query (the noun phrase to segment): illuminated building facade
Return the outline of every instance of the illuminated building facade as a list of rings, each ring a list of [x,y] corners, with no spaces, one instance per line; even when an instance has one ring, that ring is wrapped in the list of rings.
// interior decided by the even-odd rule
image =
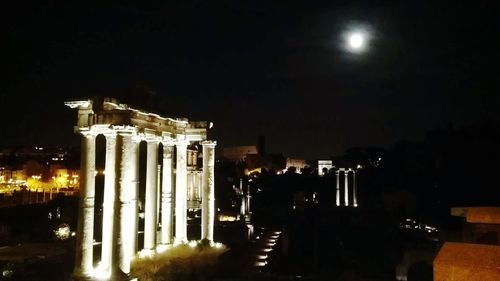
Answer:
[[[79,169],[71,169],[60,163],[42,164],[38,161],[34,160],[25,160],[20,155],[17,159],[24,160],[21,164],[6,166],[0,166],[0,194],[4,194],[0,201],[0,205],[8,205],[14,201],[18,204],[45,203],[53,199],[54,195],[72,195],[79,190]],[[22,200],[18,201],[15,197],[22,196],[20,192],[24,192],[24,190],[35,194],[32,195],[37,199],[39,194],[42,199],[30,200]]]
[[[297,172],[299,172],[308,165],[305,159],[293,158],[288,157],[286,160],[286,169],[292,168],[292,167],[296,168]]]
[[[136,109],[112,99],[104,99],[103,101],[83,100],[66,102],[65,105],[78,110],[78,118],[75,132],[82,136],[81,151],[80,207],[77,234],[77,244],[74,276],[84,278],[99,277],[109,278],[116,272],[129,273],[131,260],[138,253],[149,255],[166,248],[173,242],[187,242],[187,217],[188,199],[198,198],[201,203],[201,238],[213,241],[214,217],[214,162],[216,142],[207,140],[208,123],[169,118]],[[101,260],[97,268],[93,268],[93,252],[95,187],[96,135],[104,135],[106,140],[102,235],[102,249]],[[137,235],[138,231],[139,163],[139,145],[143,140],[147,145],[145,196],[144,249],[138,249]],[[198,154],[192,151],[198,144],[202,149],[202,171],[194,169]],[[163,151],[160,164],[159,149],[161,144]]]

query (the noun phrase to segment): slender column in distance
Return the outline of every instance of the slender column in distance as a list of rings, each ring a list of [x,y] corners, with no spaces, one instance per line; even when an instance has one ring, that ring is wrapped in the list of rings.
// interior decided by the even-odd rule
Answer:
[[[105,133],[106,140],[105,171],[103,203],[102,239],[100,269],[105,272],[111,273],[111,268],[113,256],[113,247],[115,247],[113,234],[114,230],[115,193],[116,189],[115,169],[116,167],[116,133],[110,129],[110,132]]]
[[[163,245],[171,244],[173,239],[173,207],[172,203],[173,179],[173,163],[172,159],[174,146],[170,143],[164,143],[163,150],[163,165],[162,180],[161,203],[161,226],[160,243]]]
[[[348,183],[348,174],[349,170],[345,169],[347,170],[344,170],[344,182],[345,180],[344,187],[344,206],[348,206],[349,204],[349,200]]]
[[[81,141],[81,181],[79,209],[78,219],[75,264],[74,272],[75,276],[90,276],[93,269],[93,241],[94,219],[95,185],[95,159],[96,135],[88,131],[81,132],[82,137]]]
[[[187,195],[187,165],[186,161],[187,147],[187,141],[180,140],[176,142],[176,174],[175,203],[175,238],[176,242],[187,242],[187,203],[186,199]]]
[[[203,153],[203,170],[202,193],[202,205],[201,226],[202,224],[201,233],[201,239],[207,239],[210,241],[214,241],[214,236],[215,204],[214,205],[215,197],[214,193],[215,187],[214,176],[215,154],[215,148],[216,142],[212,141],[202,141]]]
[[[353,170],[353,206],[356,207],[358,206],[357,201],[357,188],[356,183],[357,185],[356,180],[356,172],[357,171]]]
[[[247,193],[246,197],[247,201],[246,205],[247,211],[246,209],[246,214],[250,214],[252,213],[251,210],[251,196],[252,198],[250,191],[250,187],[251,186],[247,185]]]
[[[158,140],[147,140],[147,156],[146,179],[145,204],[145,212],[144,235],[144,250],[153,253],[156,247],[157,217],[157,176],[158,154]]]
[[[240,210],[240,214],[241,216],[245,216],[246,212],[246,196],[244,195],[242,195],[241,198]],[[203,192],[202,194],[204,194]],[[203,200],[202,203],[203,204]],[[205,205],[201,205],[203,206]],[[202,225],[203,227],[203,224]]]
[[[340,182],[339,178],[340,174],[338,169],[336,172],[335,170],[336,180],[336,206],[340,206]]]

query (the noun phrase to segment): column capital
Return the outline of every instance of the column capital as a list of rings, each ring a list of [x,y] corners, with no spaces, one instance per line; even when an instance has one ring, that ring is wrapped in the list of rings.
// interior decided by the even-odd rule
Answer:
[[[176,144],[175,141],[171,141],[172,140],[168,141],[161,141],[161,142],[163,145],[164,150],[166,150],[166,148],[171,149],[173,149]]]
[[[132,138],[132,142],[135,144],[139,144],[143,139],[141,136],[137,135],[133,135]]]
[[[107,138],[105,139],[112,138],[116,138],[117,134],[118,133],[114,130],[112,129],[108,129],[110,130],[105,130],[107,131],[103,132],[103,135]]]
[[[161,134],[162,140],[165,141],[171,140],[175,140],[174,135],[173,137],[173,133],[169,132],[163,132],[162,130]]]
[[[159,144],[161,141],[162,140],[158,138],[154,138],[146,137],[144,140],[148,143],[154,143]]]
[[[160,137],[161,141],[164,146],[174,146],[175,144],[175,138],[173,138],[171,133],[167,132],[162,132]]]
[[[173,140],[164,140],[160,142],[162,143],[164,147],[174,147],[176,144],[177,143]]]
[[[142,134],[143,140],[144,140],[149,143],[152,142],[154,142],[159,143],[162,139],[162,137],[155,131],[151,130],[147,130],[143,133]]]
[[[127,131],[118,131],[116,132],[117,134],[115,135],[124,136],[122,137],[132,136],[134,135],[133,132]]]
[[[95,137],[99,134],[98,133],[91,129],[85,128],[80,128],[78,131],[78,133],[82,135],[83,137],[92,138],[90,137]]]
[[[176,139],[175,144],[177,147],[182,146],[187,146],[189,143],[189,141],[185,140],[177,140]]]
[[[111,129],[112,130],[116,132],[116,134],[124,136],[137,134],[137,128],[133,126],[112,126]]]
[[[217,143],[216,141],[206,140],[200,143],[204,146],[212,147],[215,147]]]

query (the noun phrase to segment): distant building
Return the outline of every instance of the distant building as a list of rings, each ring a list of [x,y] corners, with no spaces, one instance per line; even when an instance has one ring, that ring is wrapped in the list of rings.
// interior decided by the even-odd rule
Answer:
[[[230,161],[234,162],[239,161],[245,161],[248,154],[249,155],[254,155],[258,154],[258,151],[257,146],[253,145],[249,145],[247,146],[238,146],[223,148],[223,157]]]
[[[297,172],[299,172],[304,168],[307,166],[306,160],[305,159],[293,158],[288,157],[286,160],[286,168],[287,170],[292,167],[295,167]]]
[[[318,160],[318,175],[322,176],[326,174],[329,170],[333,168],[333,161],[331,160]]]
[[[247,169],[247,173],[251,173],[253,171],[259,171],[261,172],[264,167],[267,171],[271,171],[275,172],[277,171],[281,171],[285,168],[286,164],[286,159],[280,154],[248,154],[245,161]]]
[[[47,147],[35,146],[33,147],[6,148],[0,149],[0,162],[6,158],[10,157],[14,157],[18,159],[34,159],[46,161],[63,161],[71,154],[67,148],[57,147]]]
[[[8,206],[12,204],[26,204],[46,202],[53,198],[53,193],[57,194],[61,192],[65,195],[71,195],[79,190],[79,169],[74,165],[70,165],[66,158],[71,154],[66,150],[55,148],[30,147],[28,148],[3,149],[0,158],[0,192],[1,196],[0,201],[0,206]],[[29,194],[15,195],[25,191]],[[97,173],[104,173],[104,171],[96,170]]]
[[[13,169],[10,167],[0,167],[0,184],[7,183],[25,183],[26,181],[26,175],[23,169]]]
[[[227,161],[234,162],[244,162],[245,166],[245,174],[260,173],[264,170],[271,172],[281,172],[286,166],[286,158],[280,154],[270,154],[266,152],[265,145],[265,139],[263,136],[259,136],[258,145],[238,146],[223,148],[223,156]]]

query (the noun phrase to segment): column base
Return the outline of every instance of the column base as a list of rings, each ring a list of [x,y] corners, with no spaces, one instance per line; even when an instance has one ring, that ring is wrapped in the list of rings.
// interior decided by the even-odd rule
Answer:
[[[159,253],[160,253],[164,252],[173,247],[173,245],[171,244],[159,244],[156,248],[156,252]]]
[[[73,275],[71,280],[74,281],[95,281],[99,280],[100,281],[127,281],[136,280],[136,278],[133,278],[118,269],[112,270],[112,272],[107,272],[103,270],[102,270],[97,267],[92,272],[83,274],[75,274]]]
[[[156,250],[152,249],[145,249],[141,250],[138,254],[138,256],[142,258],[146,257],[150,257],[156,254]]]
[[[130,276],[117,268],[113,269],[107,269],[107,270],[97,267],[90,272],[74,274],[71,280],[76,281],[94,281],[98,280],[107,281],[128,281],[136,279],[131,277]]]
[[[173,244],[174,246],[182,244],[185,244],[189,242],[187,239],[188,238],[174,238],[174,242]]]
[[[72,275],[72,279],[70,280],[79,281],[84,281],[91,280],[95,277],[92,276],[92,272],[74,272]]]

